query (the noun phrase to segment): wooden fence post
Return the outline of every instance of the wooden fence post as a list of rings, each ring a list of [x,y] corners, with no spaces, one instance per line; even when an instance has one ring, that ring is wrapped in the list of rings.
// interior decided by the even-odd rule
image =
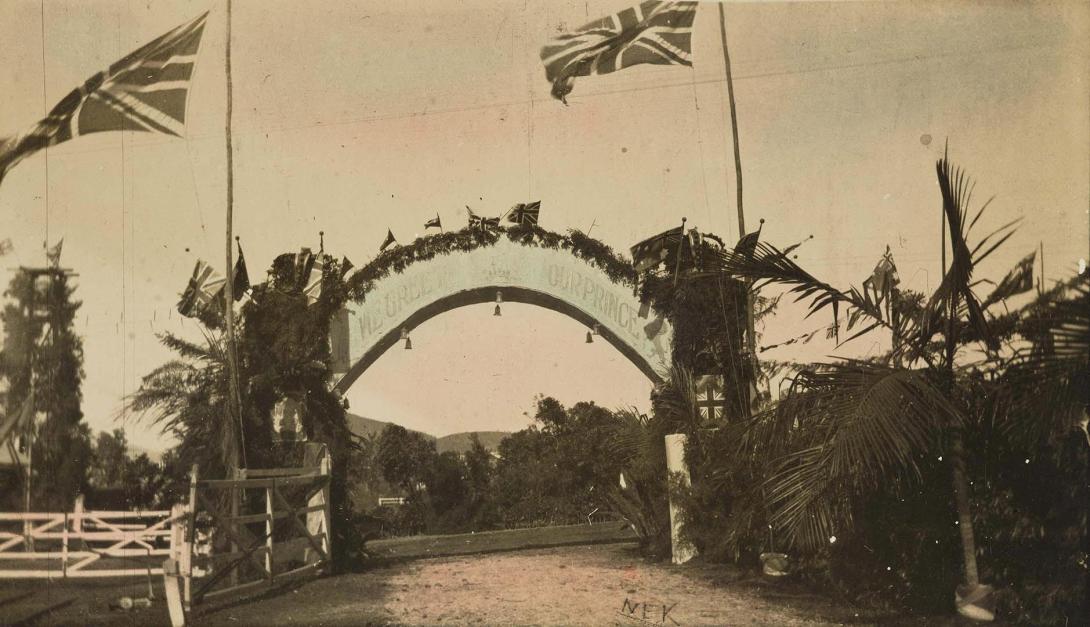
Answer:
[[[235,486],[230,489],[231,507],[230,511],[232,519],[236,519],[237,519],[241,512],[240,503],[242,490]],[[231,479],[236,480],[245,478],[245,471],[236,467],[231,467],[229,474]],[[230,578],[231,586],[237,586],[239,583],[239,566],[231,569]],[[232,553],[237,552],[240,548],[234,538],[235,534],[231,534],[231,540],[230,549]],[[237,535],[237,532],[240,525],[234,520],[227,524],[232,526]]]
[[[168,610],[171,620],[172,627],[185,627],[185,610],[183,604],[180,584],[184,574],[183,567],[184,561],[183,556],[187,550],[186,544],[187,516],[186,506],[181,504],[175,504],[170,511],[171,522],[170,553],[168,559],[164,561],[163,568],[164,586]]]
[[[330,457],[327,445],[322,445],[321,450],[316,457],[319,469],[319,480],[322,486],[320,490],[310,497],[307,503],[308,508],[317,510],[307,512],[307,532],[313,536],[323,532],[322,548],[327,556],[331,556],[330,547],[330,512],[329,485],[331,473]],[[305,555],[307,564],[314,563],[323,558],[313,550],[307,549]]]
[[[266,488],[266,523],[265,527],[266,535],[266,555],[265,562],[267,574],[267,578],[272,582],[274,565],[273,554],[274,540],[273,536],[274,524],[274,516],[273,493],[275,489],[275,478],[271,486]]]
[[[199,470],[198,464],[193,464],[191,469],[190,478],[189,501],[188,522],[186,526],[186,540],[183,546],[184,551],[182,556],[183,560],[181,572],[184,579],[184,589],[183,606],[186,611],[192,610],[192,567],[194,547],[196,536],[197,497]]]

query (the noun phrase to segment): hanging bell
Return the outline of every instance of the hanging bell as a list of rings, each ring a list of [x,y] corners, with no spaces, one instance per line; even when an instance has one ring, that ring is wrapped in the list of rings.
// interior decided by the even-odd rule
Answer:
[[[405,340],[404,349],[407,350],[412,350],[412,344],[407,329],[403,328],[401,330],[401,339]]]
[[[595,323],[593,329],[593,335],[600,335],[600,325],[597,323]]]
[[[585,343],[593,343],[593,340],[592,333],[589,329],[586,333],[586,338]]]
[[[497,290],[496,296],[494,312],[494,316],[501,316],[501,305],[503,301],[502,298],[502,292]]]

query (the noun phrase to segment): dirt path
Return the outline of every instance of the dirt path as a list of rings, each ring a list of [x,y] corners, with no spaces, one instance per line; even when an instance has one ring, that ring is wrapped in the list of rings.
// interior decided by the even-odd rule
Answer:
[[[314,581],[278,597],[218,611],[199,619],[198,625],[256,625],[487,624],[606,625],[638,622],[660,625],[828,625],[851,619],[852,613],[816,596],[780,594],[774,597],[733,580],[730,570],[709,566],[679,567],[644,562],[631,544],[568,547],[416,561],[367,572]]]

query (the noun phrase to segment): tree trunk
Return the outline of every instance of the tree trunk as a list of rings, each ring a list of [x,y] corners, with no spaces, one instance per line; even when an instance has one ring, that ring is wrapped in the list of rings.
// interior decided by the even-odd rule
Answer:
[[[956,429],[952,432],[950,453],[955,503],[958,519],[958,525],[962,543],[965,581],[968,587],[975,588],[979,583],[979,577],[976,559],[976,550],[971,511],[969,484],[967,478],[961,429]]]

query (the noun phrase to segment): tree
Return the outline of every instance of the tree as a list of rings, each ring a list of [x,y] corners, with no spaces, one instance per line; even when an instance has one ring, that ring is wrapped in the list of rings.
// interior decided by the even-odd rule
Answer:
[[[421,487],[425,485],[431,474],[436,456],[435,443],[418,432],[408,430],[398,425],[390,424],[385,427],[378,440],[376,462],[383,476],[389,483],[399,486],[412,496],[418,494]]]
[[[175,451],[178,463],[188,469],[194,462],[200,466],[202,475],[213,477],[225,477],[230,463],[240,446],[238,429],[227,408],[229,395],[226,357],[220,340],[210,330],[205,332],[203,344],[194,343],[171,334],[159,335],[160,342],[177,353],[179,358],[165,363],[143,377],[140,387],[127,401],[131,410],[149,418],[153,424],[177,437],[180,442]]]
[[[111,432],[104,431],[99,433],[94,446],[90,471],[90,481],[96,487],[112,487],[122,485],[128,459],[127,452],[128,444],[124,429],[116,429]]]
[[[839,333],[841,308],[847,316],[847,331],[858,322],[861,328],[844,342],[881,327],[891,333],[892,349],[880,358],[816,364],[801,371],[777,409],[757,418],[746,442],[777,460],[776,472],[766,484],[773,507],[773,519],[795,543],[816,548],[853,522],[852,497],[890,489],[921,476],[921,460],[942,456],[947,460],[962,546],[962,562],[966,587],[978,587],[979,577],[970,490],[965,463],[965,431],[975,419],[968,382],[977,367],[958,358],[970,349],[995,358],[1000,347],[974,290],[973,269],[1012,235],[1014,222],[997,229],[971,246],[967,239],[988,203],[970,217],[971,185],[967,177],[944,157],[936,166],[952,257],[942,282],[915,315],[900,305],[895,292],[885,299],[854,288],[843,292],[807,273],[770,244],[761,243],[754,255],[724,253],[722,270],[746,279],[784,285],[801,300],[809,300],[811,313],[830,307]]]
[[[82,303],[71,299],[75,289],[68,285],[68,277],[60,271],[38,275],[36,281],[29,272],[21,271],[14,276],[5,295],[15,301],[6,305],[0,315],[5,331],[2,373],[9,383],[5,411],[11,412],[17,409],[32,389],[35,396],[35,410],[46,417],[35,426],[33,460],[34,471],[32,509],[62,511],[71,507],[77,494],[85,491],[88,485],[87,470],[90,460],[90,431],[83,419],[81,408],[81,393],[83,353],[82,340],[74,333],[73,320]]]

